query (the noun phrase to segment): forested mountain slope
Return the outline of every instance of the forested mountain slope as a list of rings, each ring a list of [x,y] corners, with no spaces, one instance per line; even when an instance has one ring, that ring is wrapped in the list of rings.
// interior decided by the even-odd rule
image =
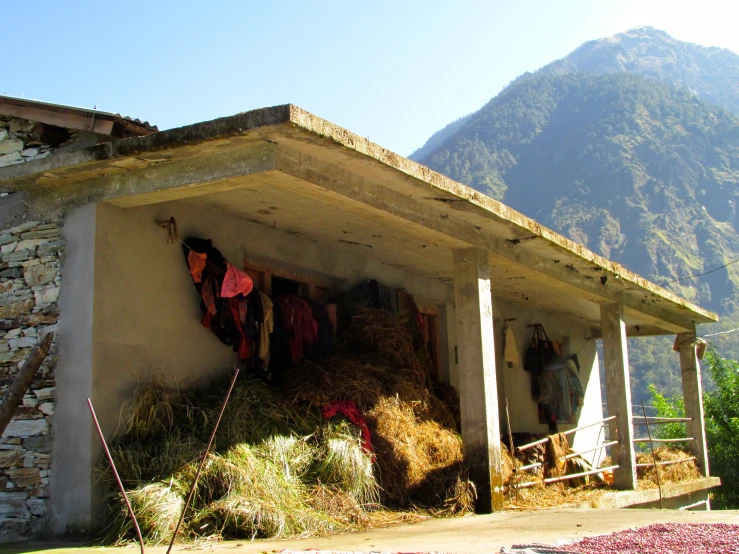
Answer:
[[[685,91],[628,73],[598,75],[577,73],[556,76],[539,76],[512,85],[476,113],[468,117],[458,131],[420,162],[502,201],[525,214],[660,284],[715,267],[739,256],[738,220],[735,207],[739,190],[739,120],[726,110],[707,104]],[[739,298],[739,276],[731,266],[697,282],[677,283],[670,288],[706,307],[726,313],[734,309]]]
[[[513,84],[477,112],[467,117],[456,131],[420,161],[434,169],[505,202],[512,207],[661,285],[701,272],[739,258],[739,217],[735,211],[739,193],[739,120],[727,110],[705,103],[687,91],[630,73],[600,74],[573,73],[532,77]],[[631,343],[635,401],[646,397],[646,384],[653,383],[668,393],[680,392],[680,377],[668,339],[640,339]],[[665,285],[685,297],[722,314],[732,314],[739,304],[739,263],[701,277]],[[724,355],[738,356],[738,344],[728,348]]]
[[[669,85],[686,89],[705,101],[728,109],[739,115],[739,56],[730,50],[714,47],[705,47],[677,40],[662,31],[649,27],[638,27],[611,37],[590,41],[582,45],[566,57],[551,63],[539,70],[536,75],[552,74],[557,75],[576,72],[602,73],[627,72],[649,77]]]

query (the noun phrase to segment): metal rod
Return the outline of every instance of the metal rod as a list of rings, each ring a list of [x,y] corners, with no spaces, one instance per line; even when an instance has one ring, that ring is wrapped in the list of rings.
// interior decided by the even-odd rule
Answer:
[[[677,460],[671,460],[667,461],[657,462],[658,465],[663,466],[671,465],[679,463],[687,462],[692,460],[696,460],[696,456],[691,456],[693,457],[689,457]],[[637,467],[653,467],[654,463],[640,463],[635,465]]]
[[[696,440],[690,436],[686,438],[664,439],[638,438],[633,440],[634,443],[644,443],[648,442],[653,443],[665,443],[686,442]]]
[[[616,416],[611,416],[602,420],[569,430],[563,432],[562,434],[566,435],[571,434],[584,429],[610,421],[616,418]],[[517,450],[520,451],[530,448],[537,445],[546,443],[549,439],[547,437],[519,447]]]
[[[197,482],[213,442],[219,425],[239,373],[239,369],[235,367],[235,371],[229,388],[217,420],[216,421],[208,443],[203,453],[201,460],[194,478],[185,504],[182,511],[166,553],[169,554],[174,544],[180,527],[193,496]]]
[[[145,549],[141,531],[124,487],[116,468],[111,454],[103,434],[97,418],[90,398],[87,398],[87,403],[91,413],[93,421],[103,446],[103,448],[121,493],[122,494],[129,514],[133,522],[140,546],[141,554],[145,554]]]
[[[547,484],[579,477],[600,473],[619,468],[618,464],[604,468],[600,468],[579,473],[567,475],[559,477],[548,478],[541,481],[534,481],[517,485],[515,486],[518,488],[525,488],[537,485],[538,484]]]
[[[646,428],[649,440],[651,452],[652,454],[654,465],[653,465],[656,476],[657,485],[658,485],[660,505],[660,509],[664,509],[663,498],[659,470],[654,449],[654,443],[652,442],[650,429],[646,414],[645,406],[642,399],[641,404],[645,420]]]
[[[512,431],[510,421],[508,401],[507,396],[505,398],[505,404],[507,425],[509,438],[509,442],[510,454],[513,461],[513,468],[514,474],[517,470],[517,461],[518,461],[515,457],[515,453],[512,435]]]

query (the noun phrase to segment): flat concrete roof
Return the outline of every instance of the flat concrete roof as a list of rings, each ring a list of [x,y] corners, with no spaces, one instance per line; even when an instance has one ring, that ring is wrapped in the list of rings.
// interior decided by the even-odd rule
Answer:
[[[0,189],[5,192],[24,191],[39,210],[53,210],[94,201],[107,202],[126,208],[163,201],[180,201],[219,208],[259,224],[324,242],[332,248],[352,250],[415,273],[451,283],[451,250],[476,246],[490,252],[494,296],[586,321],[596,328],[600,325],[599,304],[623,301],[628,334],[637,336],[690,331],[695,323],[718,321],[717,316],[547,228],[502,203],[290,104],[254,111],[71,152],[62,152],[41,160],[0,168]]]

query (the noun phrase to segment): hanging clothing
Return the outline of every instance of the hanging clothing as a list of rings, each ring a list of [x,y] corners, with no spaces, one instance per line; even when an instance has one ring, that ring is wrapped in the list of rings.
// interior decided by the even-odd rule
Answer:
[[[584,392],[577,370],[578,362],[574,356],[567,361],[567,374],[570,399],[572,413],[575,414],[582,404]]]
[[[232,347],[242,361],[250,359],[253,348],[253,323],[250,319],[250,312],[244,296],[244,291],[251,290],[251,279],[226,261],[218,249],[214,248],[211,241],[190,236],[184,241],[183,252],[196,289],[200,295],[202,313],[201,324],[211,330],[221,342]],[[224,284],[229,273],[228,282]]]
[[[220,295],[225,298],[231,298],[240,294],[244,296],[248,295],[251,291],[253,287],[253,281],[246,273],[238,269],[230,263],[226,261],[227,269],[223,281]]]
[[[260,331],[259,356],[263,361],[263,366],[266,370],[269,364],[270,354],[270,335],[274,330],[274,306],[272,301],[265,293],[259,293],[262,306],[263,316]]]
[[[200,283],[202,280],[202,272],[206,265],[207,253],[201,253],[190,250],[188,254],[188,263],[191,275],[194,283]]]
[[[504,342],[504,358],[508,365],[508,367],[515,367],[520,364],[520,360],[517,347],[515,340],[515,335],[512,329],[509,327],[505,329]]]
[[[333,328],[333,333],[335,336],[338,329],[337,316],[337,305],[334,303],[325,306],[325,309]]]
[[[356,404],[350,400],[343,400],[339,401],[334,401],[324,406],[322,410],[322,415],[323,419],[329,419],[333,417],[338,413],[345,415],[352,423],[360,427],[363,439],[362,446],[366,453],[373,454],[374,451],[371,442],[371,435],[368,426]]]
[[[296,295],[289,296],[285,295],[276,299],[277,305],[281,313],[283,328],[289,337],[289,343],[290,359],[293,365],[297,365],[303,359],[305,354],[304,350],[312,350],[318,339],[318,325],[312,315],[312,309],[310,305]]]

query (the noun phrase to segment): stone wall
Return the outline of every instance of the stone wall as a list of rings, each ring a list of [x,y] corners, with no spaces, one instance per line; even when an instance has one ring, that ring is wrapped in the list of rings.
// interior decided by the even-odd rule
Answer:
[[[58,301],[61,277],[60,270],[63,247],[59,226],[55,223],[28,222],[0,232],[0,395],[4,395],[30,351],[47,333],[55,331],[58,318]],[[0,541],[14,540],[43,533],[47,509],[48,487],[51,470],[52,424],[55,402],[55,369],[58,356],[55,338],[51,351],[38,372],[11,422],[0,439]]]
[[[44,158],[57,149],[64,150],[71,150],[91,146],[99,142],[101,138],[93,133],[64,128],[52,125],[7,116],[0,114],[0,167]]]

